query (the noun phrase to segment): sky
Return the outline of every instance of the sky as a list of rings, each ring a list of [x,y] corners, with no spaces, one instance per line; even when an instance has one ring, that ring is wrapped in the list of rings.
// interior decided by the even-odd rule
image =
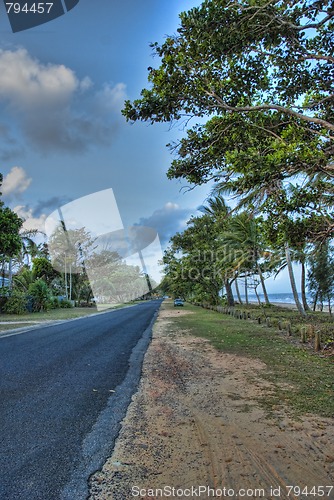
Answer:
[[[77,6],[62,16],[48,23],[21,32],[13,33],[2,2],[0,4],[0,171],[5,178],[1,188],[3,201],[26,220],[25,227],[43,229],[45,219],[58,207],[77,199],[107,189],[112,188],[124,227],[139,223],[156,228],[164,249],[171,235],[185,228],[185,224],[191,215],[198,215],[197,209],[210,194],[211,186],[207,185],[190,190],[185,181],[168,180],[166,176],[171,160],[166,144],[182,136],[181,126],[172,127],[166,124],[127,123],[121,112],[125,99],[135,100],[147,83],[147,68],[159,63],[153,57],[149,43],[157,41],[162,43],[166,36],[175,33],[178,26],[178,13],[201,3],[195,0],[124,0],[120,2],[108,0],[80,0]],[[289,291],[284,274],[273,285],[275,291]]]

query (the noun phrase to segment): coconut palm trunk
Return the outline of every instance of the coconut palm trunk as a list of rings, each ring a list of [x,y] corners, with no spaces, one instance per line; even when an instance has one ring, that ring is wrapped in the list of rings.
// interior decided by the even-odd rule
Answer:
[[[231,285],[230,281],[227,279],[225,279],[224,282],[226,293],[227,299],[227,303],[229,307],[234,307],[235,303]]]
[[[239,285],[238,284],[238,280],[236,276],[235,283],[235,287],[238,300],[239,304],[243,304],[240,293]]]
[[[257,264],[257,268],[263,292],[265,303],[266,305],[270,305],[270,303],[267,292],[265,284],[265,282],[261,268],[259,264]]]
[[[248,292],[248,283],[247,274],[245,274],[245,280],[244,284],[245,290],[245,301],[247,305],[249,305]]]
[[[305,311],[310,311],[310,308],[307,302],[306,293],[306,272],[305,259],[301,260],[301,289],[302,303]]]
[[[295,279],[292,264],[291,255],[289,245],[288,243],[285,243],[285,253],[288,271],[289,273],[290,282],[292,291],[297,308],[299,312],[303,317],[307,316],[304,308],[299,299],[297,291]]]

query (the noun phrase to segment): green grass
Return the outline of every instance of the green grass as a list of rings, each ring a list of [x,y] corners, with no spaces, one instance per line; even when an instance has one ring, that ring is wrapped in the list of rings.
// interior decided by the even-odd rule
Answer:
[[[111,304],[104,304],[102,308],[98,312],[96,307],[88,308],[82,308],[78,307],[72,308],[62,308],[49,310],[36,313],[28,313],[20,315],[8,314],[4,314],[0,313],[0,322],[10,322],[10,324],[0,324],[0,332],[16,328],[19,328],[27,326],[32,326],[34,322],[44,322],[62,320],[73,319],[86,316],[113,309],[116,309],[135,304],[119,304],[115,305]]]
[[[194,314],[172,318],[176,329],[190,330],[193,335],[208,339],[214,347],[225,352],[258,358],[266,364],[268,369],[263,376],[275,385],[275,390],[270,395],[263,398],[259,401],[270,411],[273,406],[285,403],[295,415],[311,412],[323,416],[334,417],[334,369],[333,358],[326,358],[312,352],[307,348],[297,344],[276,329],[257,324],[255,321],[237,319],[230,316],[187,304],[184,309],[190,311]],[[174,307],[167,303],[165,307]],[[287,316],[291,319],[291,310]],[[289,388],[281,383],[294,387]],[[285,315],[283,310],[279,315]]]
[[[27,313],[22,315],[4,314],[0,314],[0,322],[10,322],[10,324],[0,324],[0,332],[12,329],[25,327],[28,326],[33,326],[33,322],[40,322],[40,323],[52,321],[72,319],[93,314],[97,312],[96,308],[71,308],[65,309],[56,309],[35,313]]]

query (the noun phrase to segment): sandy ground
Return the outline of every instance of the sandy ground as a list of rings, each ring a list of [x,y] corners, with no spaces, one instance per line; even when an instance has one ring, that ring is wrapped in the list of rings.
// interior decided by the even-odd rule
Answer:
[[[125,500],[133,498],[153,499],[160,498],[241,498],[287,499],[334,498],[334,487],[331,492],[329,486],[334,485],[334,421],[309,415],[298,421],[291,419],[283,406],[274,408],[274,418],[268,418],[257,402],[257,397],[271,391],[272,386],[261,377],[267,366],[257,360],[216,351],[204,340],[193,337],[188,331],[176,336],[170,331],[170,316],[190,313],[179,310],[166,310],[163,305],[153,331],[153,339],[145,358],[140,386],[130,405],[112,455],[101,470],[91,477],[89,500]]]

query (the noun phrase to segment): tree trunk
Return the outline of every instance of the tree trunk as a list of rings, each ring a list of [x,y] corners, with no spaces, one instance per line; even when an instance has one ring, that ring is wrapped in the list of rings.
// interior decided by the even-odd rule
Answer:
[[[231,284],[229,280],[225,278],[224,283],[226,291],[227,299],[227,305],[230,307],[234,307],[235,303],[232,290]]]
[[[239,288],[237,276],[235,279],[235,287],[238,300],[239,304],[243,304],[241,297]]]
[[[259,276],[261,283],[261,284],[263,291],[265,302],[266,305],[270,305],[270,304],[267,292],[266,290],[264,278],[259,264],[257,264],[257,267]]]
[[[245,301],[247,305],[249,305],[248,292],[248,286],[247,273],[245,276]]]
[[[305,259],[301,260],[301,287],[302,303],[305,311],[310,311],[310,307],[308,305],[306,295],[306,278]]]
[[[317,289],[315,296],[313,304],[313,312],[317,311],[316,310],[318,299],[319,292]]]
[[[8,273],[9,283],[9,289],[12,290],[13,273],[12,266],[12,258],[10,258],[9,261],[9,269]]]
[[[254,291],[258,301],[259,306],[261,306],[261,301],[257,291],[257,286],[255,286]]]
[[[297,308],[299,312],[303,317],[307,316],[305,311],[301,303],[300,303],[297,291],[296,285],[292,264],[290,250],[288,243],[285,243],[285,252],[287,264],[289,275],[291,287],[294,298]]]

